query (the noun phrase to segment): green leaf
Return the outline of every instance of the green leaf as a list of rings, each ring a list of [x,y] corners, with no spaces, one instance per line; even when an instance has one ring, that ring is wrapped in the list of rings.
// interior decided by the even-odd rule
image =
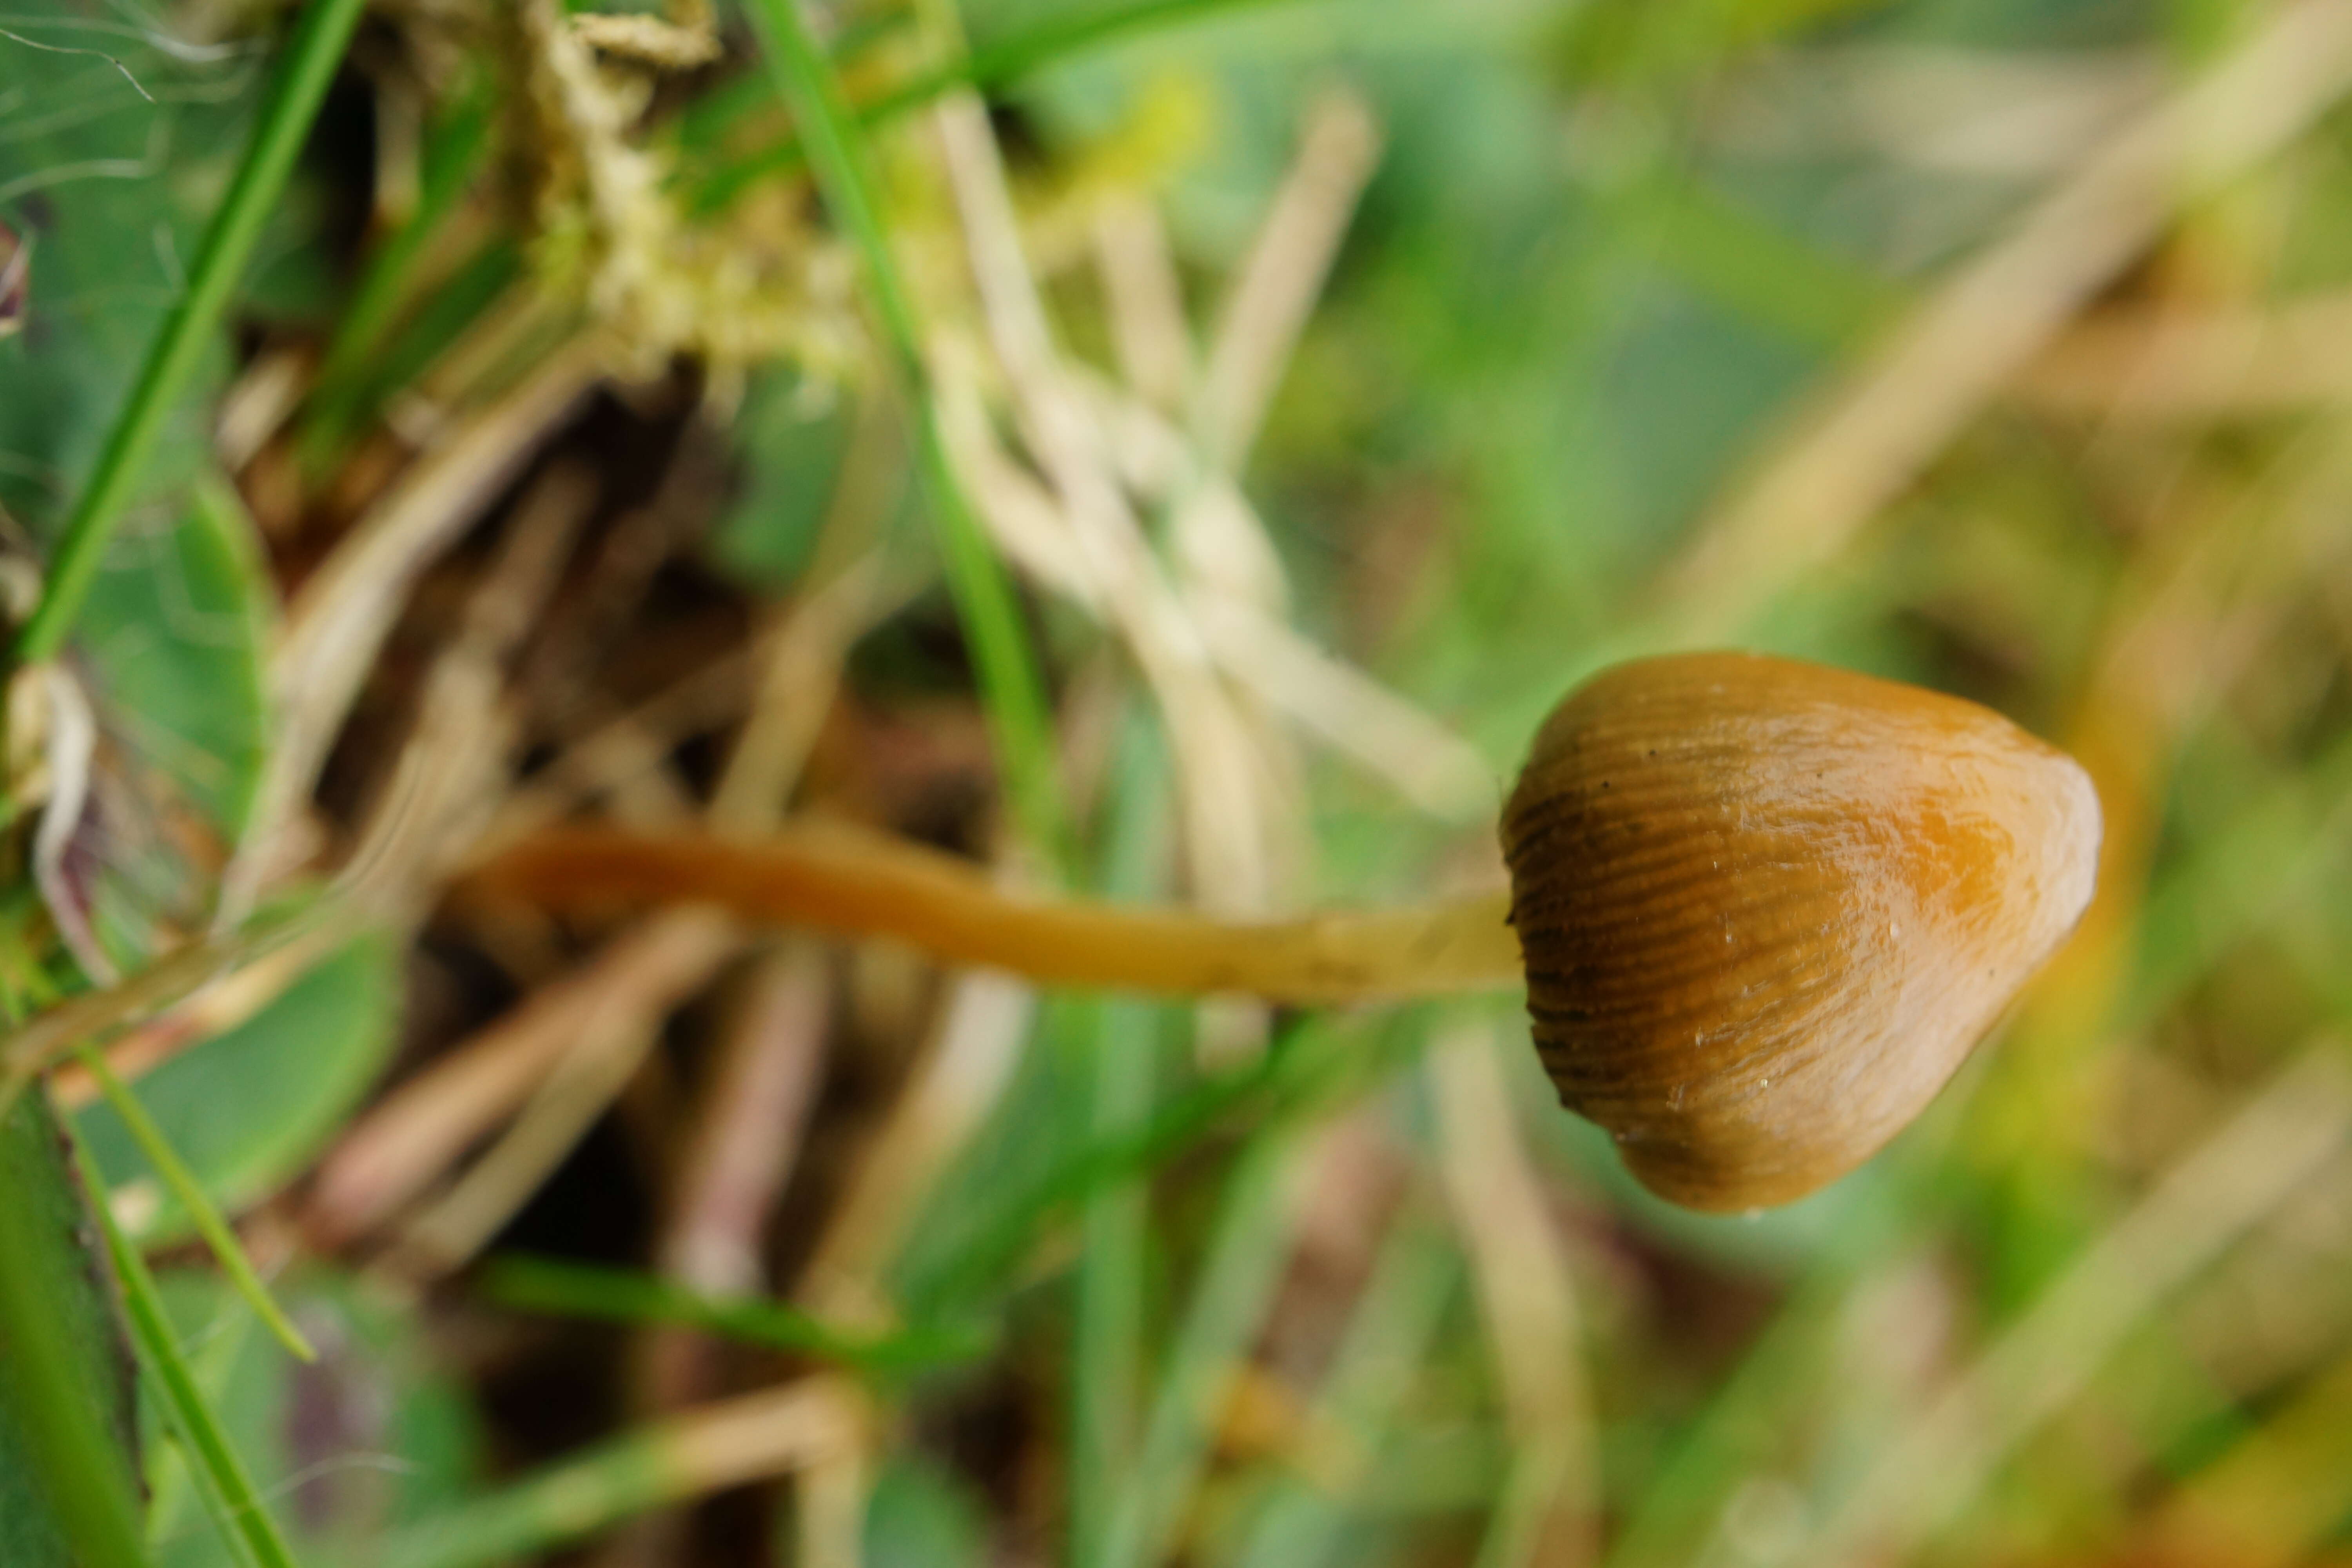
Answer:
[[[52,546],[174,302],[184,297],[205,225],[226,181],[261,79],[257,56],[243,47],[185,48],[121,25],[109,8],[78,0],[38,0],[10,17],[0,45],[0,79],[9,82],[7,113],[0,118],[0,216],[29,247],[24,330],[0,342],[0,510]],[[103,732],[94,798],[75,841],[74,865],[95,868],[87,894],[103,944],[126,966],[150,951],[159,924],[185,929],[205,914],[211,855],[190,848],[234,837],[249,805],[262,745],[261,644],[270,592],[249,540],[250,526],[217,483],[205,486],[210,405],[227,362],[220,342],[208,339],[188,379],[164,409],[154,450],[93,580],[80,668]],[[283,231],[302,216],[289,207],[274,222]]]
[[[309,1362],[318,1355],[269,1294],[236,1235],[135,1096],[111,1069],[100,1048],[86,1043],[76,1053],[82,1068],[97,1082],[106,1103],[134,1137],[149,1166],[182,1206],[229,1281],[290,1353]],[[99,1215],[118,1274],[128,1293],[134,1333],[151,1362],[171,1368],[173,1350],[168,1342],[149,1332],[153,1319],[145,1312],[142,1291],[151,1289],[142,1260],[112,1221],[110,1206],[100,1203]]]
[[[274,590],[254,546],[252,527],[226,483],[208,476],[197,481],[192,503],[163,529],[125,528],[94,581],[79,630],[89,695],[105,740],[97,761],[100,794],[76,833],[75,850],[94,870],[89,891],[96,927],[116,963],[130,967],[204,920],[212,896],[211,856],[192,850],[191,840],[226,846],[238,838],[251,807],[267,744],[266,644],[275,608]]]
[[[457,1384],[436,1370],[411,1312],[352,1279],[310,1271],[278,1281],[280,1298],[322,1352],[316,1363],[293,1363],[263,1333],[225,1282],[209,1274],[177,1270],[159,1277],[159,1293],[223,1436],[243,1460],[284,1531],[295,1558],[308,1568],[366,1568],[379,1559],[381,1543],[401,1526],[448,1508],[466,1493],[478,1467],[478,1432]],[[236,1560],[205,1517],[179,1454],[160,1448],[151,1468],[157,1568],[229,1568]]]
[[[869,1500],[864,1532],[863,1561],[867,1568],[974,1568],[989,1560],[985,1506],[968,1481],[916,1454],[902,1454],[891,1458],[877,1478]]]
[[[185,269],[239,147],[260,77],[256,56],[237,48],[165,49],[93,0],[33,0],[13,7],[0,47],[0,79],[9,82],[10,112],[0,125],[0,218],[32,246],[25,330],[0,344],[0,502],[39,538],[50,537],[79,492],[164,319],[185,284]],[[202,414],[226,361],[215,344],[173,408],[132,506],[181,486],[201,464],[207,432]]]
[[[251,805],[266,742],[263,646],[275,600],[249,521],[225,482],[208,475],[196,488],[193,504],[169,527],[150,534],[125,531],[93,585],[81,628],[100,716],[173,795],[202,811],[208,826],[231,840],[241,831]]]
[[[169,1319],[153,1276],[112,1216],[110,1207],[101,1200],[94,1208],[123,1297],[147,1391],[188,1461],[204,1479],[203,1492],[213,1514],[217,1536],[235,1549],[239,1545],[255,1568],[294,1568],[294,1563],[267,1504],[257,1493],[247,1467],[225,1435],[182,1350],[182,1338]],[[84,1148],[79,1167],[86,1180],[95,1178]],[[103,1067],[94,1050],[85,1059],[102,1076]]]
[[[184,268],[176,244],[163,250],[164,313],[139,353],[139,371],[127,396],[107,407],[105,445],[76,489],[71,511],[55,530],[41,599],[14,642],[16,658],[30,663],[54,657],[74,626],[110,538],[153,474],[152,459],[175,422],[185,431],[187,401],[207,361],[217,361],[225,311],[265,229],[290,210],[284,199],[287,180],[358,18],[362,0],[313,0],[302,8],[250,137],[225,189],[205,195],[204,234]],[[34,16],[22,21],[71,40],[125,28],[96,16]],[[180,174],[183,166],[151,140],[147,156],[135,167]],[[16,46],[108,59],[95,50],[66,44],[29,44],[21,33],[5,40]],[[153,94],[140,87],[141,100],[159,108]],[[35,123],[53,127],[58,117]]]
[[[131,1411],[132,1367],[92,1226],[61,1133],[37,1088],[17,1095],[0,1120],[0,1563],[10,1568],[128,1568],[141,1563],[136,1501],[131,1483],[135,1441]]]
[[[845,393],[814,403],[804,381],[782,372],[763,374],[753,382],[735,427],[744,476],[740,492],[712,532],[711,550],[720,563],[750,584],[772,588],[793,584],[809,560],[841,477],[855,420]]]
[[[219,1207],[232,1213],[268,1194],[309,1163],[375,1079],[395,1039],[397,954],[390,940],[373,936],[357,940],[319,963],[257,1015],[155,1068],[134,1086],[142,1103]],[[79,1127],[98,1164],[118,1194],[152,1194],[152,1208],[135,1199],[133,1233],[148,1244],[188,1235],[190,1219],[151,1174],[129,1130],[102,1104],[81,1112]]]

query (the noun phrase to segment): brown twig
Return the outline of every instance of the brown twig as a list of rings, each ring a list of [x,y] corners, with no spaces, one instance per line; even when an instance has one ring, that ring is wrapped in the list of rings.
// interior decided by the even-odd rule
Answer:
[[[398,1271],[412,1278],[445,1274],[467,1263],[543,1184],[625,1088],[658,1039],[666,1016],[742,949],[743,936],[731,921],[712,910],[690,907],[663,911],[641,928],[644,940],[675,954],[680,961],[674,971],[646,973],[636,988],[607,983],[593,1009],[563,1040],[546,1074],[532,1080],[514,1122],[451,1186],[403,1226],[393,1253]]]
[[[309,1226],[326,1246],[339,1245],[373,1229],[427,1186],[474,1142],[514,1110],[562,1058],[624,1003],[640,1012],[669,1005],[698,989],[736,946],[704,921],[652,921],[609,944],[571,974],[542,987],[512,1011],[381,1100],[348,1132],[322,1167],[309,1205]]]
[[[568,460],[555,463],[533,483],[516,508],[498,556],[472,591],[458,633],[437,655],[425,679],[413,725],[340,876],[345,885],[378,894],[371,900],[403,909],[440,879],[479,834],[510,772],[514,726],[505,702],[505,672],[536,621],[598,496],[597,481],[586,468]]]
[[[73,998],[35,1016],[0,1043],[0,1111],[4,1111],[24,1088],[79,1044],[104,1040],[115,1031],[162,1013],[215,980],[311,934],[331,931],[339,938],[355,933],[362,924],[362,912],[347,902],[323,900],[285,919],[257,922],[234,935],[188,945],[161,958],[111,987]]]
[[[2061,336],[2019,374],[2014,390],[2030,405],[2051,412],[2138,421],[2189,423],[2282,415],[2352,397],[2352,292],[2331,291],[2255,309],[2113,310],[2085,319]]]
[[[134,1081],[191,1047],[235,1028],[268,1007],[343,941],[348,932],[322,926],[226,970],[181,1002],[122,1035],[106,1051],[107,1066],[126,1081]],[[50,1089],[63,1107],[77,1110],[98,1098],[98,1087],[79,1065],[69,1060],[53,1071]]]
[[[832,988],[824,953],[807,944],[788,944],[763,958],[750,973],[677,1164],[657,1262],[663,1272],[695,1290],[716,1297],[751,1296],[770,1288],[761,1245],[777,1200],[799,1159],[803,1136],[823,1079]],[[659,1407],[683,1404],[704,1391],[702,1337],[684,1331],[656,1336],[649,1350],[652,1400]]]
[[[351,533],[296,598],[271,668],[279,731],[257,791],[251,827],[223,878],[216,930],[235,924],[250,910],[274,861],[276,841],[310,795],[329,750],[419,573],[454,543],[598,377],[600,363],[592,345],[577,341],[555,353],[527,382],[471,418],[454,437],[421,459]]]

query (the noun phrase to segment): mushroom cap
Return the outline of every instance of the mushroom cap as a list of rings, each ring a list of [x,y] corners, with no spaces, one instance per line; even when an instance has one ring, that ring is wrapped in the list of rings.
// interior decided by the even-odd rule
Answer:
[[[1565,699],[1543,726],[1502,821],[1537,1049],[1565,1105],[1610,1131],[1633,1173],[1660,1196],[1694,1208],[1733,1212],[1793,1200],[1849,1172],[1922,1110],[2084,913],[2095,889],[2101,817],[2091,779],[2074,760],[1981,706],[1917,688],[1770,656],[1711,651],[1640,659],[1605,669]]]

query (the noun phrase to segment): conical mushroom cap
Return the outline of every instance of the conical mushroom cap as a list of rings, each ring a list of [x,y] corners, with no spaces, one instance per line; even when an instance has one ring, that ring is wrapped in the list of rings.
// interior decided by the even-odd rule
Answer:
[[[1516,929],[1525,950],[1535,1042],[1565,1105],[1612,1131],[1630,1169],[1654,1192],[1689,1207],[1736,1211],[1792,1200],[1848,1172],[1922,1110],[2083,913],[2094,891],[2101,818],[2091,780],[2073,760],[1983,707],[1924,689],[1778,658],[1707,652],[1638,660],[1607,669],[1569,696],[1545,723],[1503,819]]]

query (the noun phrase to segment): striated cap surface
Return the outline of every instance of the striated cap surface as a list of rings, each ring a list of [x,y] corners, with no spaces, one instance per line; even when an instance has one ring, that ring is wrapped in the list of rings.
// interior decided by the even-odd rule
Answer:
[[[1611,1131],[1633,1174],[1664,1197],[1697,1209],[1742,1210],[1796,1199],[1858,1165],[1923,1110],[2086,909],[2095,885],[2101,816],[2090,779],[2072,759],[1976,703],[1826,667],[1746,653],[1695,653],[1633,661],[1604,671],[1570,695],[1544,724],[1502,822],[1538,1050],[1566,1106]]]

